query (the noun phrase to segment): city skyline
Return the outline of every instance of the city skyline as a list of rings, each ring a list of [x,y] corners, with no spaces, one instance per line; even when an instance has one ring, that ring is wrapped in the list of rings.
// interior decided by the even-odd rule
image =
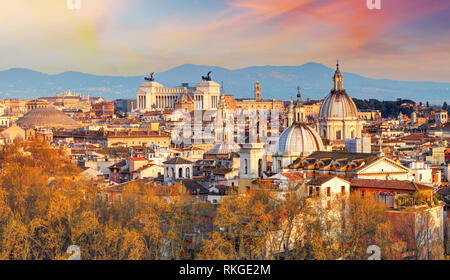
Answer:
[[[301,65],[310,61],[331,65],[335,64],[336,58],[345,61],[346,71],[374,78],[385,78],[409,81],[429,81],[448,82],[450,71],[449,29],[450,21],[447,16],[450,9],[450,3],[444,0],[420,1],[383,1],[381,10],[368,10],[364,1],[344,0],[337,1],[287,0],[277,1],[271,0],[255,1],[251,0],[209,1],[168,1],[116,0],[112,6],[110,0],[82,1],[81,10],[68,10],[65,0],[42,0],[24,4],[24,0],[1,2],[8,8],[0,10],[0,40],[0,53],[7,54],[0,58],[0,71],[12,68],[26,68],[52,74],[68,71],[77,71],[102,75],[133,76],[152,71],[163,71],[182,64],[216,65],[229,69],[236,69],[254,65]]]

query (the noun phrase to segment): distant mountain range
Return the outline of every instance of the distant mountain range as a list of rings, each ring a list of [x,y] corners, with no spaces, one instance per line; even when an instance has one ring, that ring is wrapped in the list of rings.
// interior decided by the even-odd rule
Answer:
[[[201,76],[212,70],[212,79],[219,83],[224,82],[225,93],[233,95],[237,98],[253,98],[253,86],[256,81],[261,81],[263,98],[274,98],[287,100],[296,96],[298,84],[302,87],[302,94],[305,99],[309,97],[316,100],[324,98],[329,92],[332,86],[332,76],[335,70],[319,63],[308,63],[300,66],[256,66],[233,70],[212,66],[203,66],[187,64],[173,68],[155,75],[156,81],[166,86],[176,86],[186,83],[193,85],[201,81]],[[129,98],[134,98],[140,83],[144,82],[145,73],[141,76],[122,77],[116,76],[101,76],[77,72],[66,72],[59,74],[51,75],[27,69],[15,68],[0,72],[0,98],[15,98],[20,99],[50,96],[69,90],[93,96],[101,96],[108,99]],[[397,98],[410,99],[417,101],[428,101],[432,104],[440,104],[444,101],[450,101],[450,83],[430,82],[409,82],[384,79],[373,79],[350,73],[344,73],[344,86],[351,97],[363,99],[396,100]]]

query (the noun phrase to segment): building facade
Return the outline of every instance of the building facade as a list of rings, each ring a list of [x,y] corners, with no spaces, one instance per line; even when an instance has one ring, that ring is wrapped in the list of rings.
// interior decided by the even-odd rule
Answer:
[[[220,85],[213,81],[206,79],[195,86],[197,87],[190,87],[187,83],[179,87],[166,87],[152,79],[147,79],[147,82],[141,84],[137,93],[137,110],[141,112],[162,110],[167,109],[175,109],[177,102],[181,100],[183,94],[188,94],[194,99],[194,108],[197,110],[216,110],[219,102],[220,94]]]

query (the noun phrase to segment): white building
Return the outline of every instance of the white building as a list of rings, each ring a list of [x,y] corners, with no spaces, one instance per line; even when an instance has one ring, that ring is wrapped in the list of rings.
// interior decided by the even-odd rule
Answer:
[[[166,109],[174,109],[177,101],[181,99],[182,95],[186,93],[190,95],[194,100],[194,107],[198,110],[216,110],[218,105],[220,96],[220,84],[210,80],[209,78],[197,84],[196,87],[189,87],[188,83],[178,87],[166,87],[159,83],[155,82],[153,78],[147,78],[147,82],[141,84],[137,93],[137,111],[142,112],[152,111]]]
[[[441,110],[435,113],[435,122],[438,124],[446,124],[448,121],[448,112],[444,110]]]
[[[193,178],[193,164],[192,162],[182,158],[178,157],[177,158],[173,158],[163,163],[164,169],[164,181],[167,182]]]
[[[239,178],[244,179],[255,179],[261,177],[263,172],[265,171],[264,166],[264,143],[245,143],[240,151],[240,161]]]
[[[371,138],[367,138],[351,139],[346,139],[345,142],[345,147],[348,152],[355,153],[371,153]]]
[[[427,166],[424,161],[416,161],[410,163],[409,167],[411,171],[412,176],[412,180],[417,183],[432,185],[433,183],[432,173],[432,169]]]
[[[321,176],[311,180],[307,184],[307,197],[315,197],[319,199],[319,206],[329,211],[335,211],[341,208],[342,204],[336,205],[332,205],[337,202],[336,199],[339,195],[343,197],[348,197],[350,193],[350,182],[346,180],[336,176]]]
[[[10,119],[7,117],[1,117],[0,115],[0,127],[9,127],[10,125]]]

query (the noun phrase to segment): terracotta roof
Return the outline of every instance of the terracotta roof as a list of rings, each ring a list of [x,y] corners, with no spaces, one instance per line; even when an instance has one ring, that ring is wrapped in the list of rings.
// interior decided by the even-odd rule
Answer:
[[[148,161],[148,159],[147,158],[139,157],[134,157],[136,158],[131,158],[131,160],[136,161]]]
[[[283,176],[289,179],[290,180],[302,180],[304,179],[303,174],[302,172],[281,172],[283,173],[279,173]]]
[[[314,178],[308,183],[309,185],[318,186],[322,185],[327,182],[337,177],[338,176],[322,175],[324,176],[319,176]]]
[[[192,164],[194,163],[190,161],[180,157],[175,157],[177,158],[173,158],[168,160],[163,163],[166,164],[170,164],[174,165],[179,164]]]
[[[399,138],[402,140],[409,140],[426,141],[432,141],[437,139],[433,137],[431,137],[423,133],[414,133],[416,134],[412,134],[405,136]]]
[[[363,159],[367,161],[370,161],[375,160],[379,157],[375,154],[361,153],[335,152],[317,151],[312,154],[305,159],[318,159],[316,160],[325,159],[331,159],[333,160],[346,159],[350,161],[359,159]]]
[[[124,165],[125,167],[127,163],[126,160],[123,160],[119,162],[110,166],[109,169],[120,168],[124,167]]]
[[[188,190],[189,190],[192,195],[205,195],[209,194],[209,190],[202,186],[197,180],[185,179],[183,180],[181,180],[182,185]]]
[[[365,179],[351,179],[350,182],[352,188],[375,188],[379,189],[400,190],[409,191],[413,192],[418,191],[434,190],[436,188],[425,185],[408,181],[385,180]]]
[[[108,131],[107,133],[107,137],[110,138],[127,138],[146,137],[170,137],[170,134],[166,132],[162,131],[141,130],[134,130],[130,131]]]
[[[229,168],[221,167],[223,168],[216,168],[211,170],[211,172],[215,175],[225,175],[233,171],[233,169]]]
[[[145,170],[154,166],[157,166],[154,164],[150,164],[146,165],[132,172],[135,173],[139,173]]]

